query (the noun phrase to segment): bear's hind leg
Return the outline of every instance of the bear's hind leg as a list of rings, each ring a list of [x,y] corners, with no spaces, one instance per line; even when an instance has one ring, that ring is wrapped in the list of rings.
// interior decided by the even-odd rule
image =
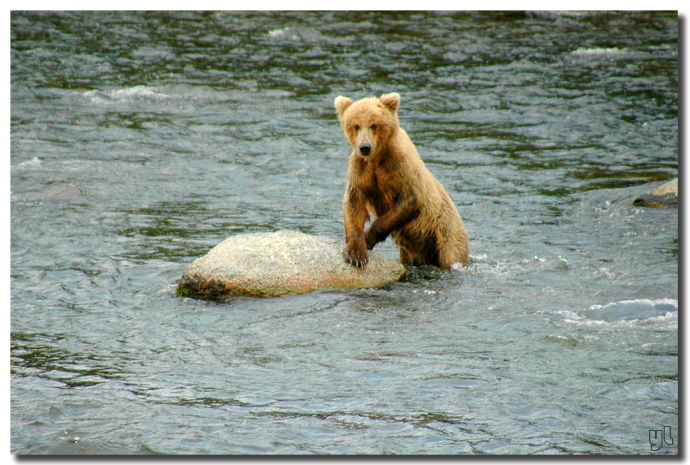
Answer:
[[[404,265],[410,265],[413,263],[412,262],[409,255],[406,250],[402,247],[398,245],[399,251],[399,261]]]
[[[468,258],[467,251],[463,249],[456,244],[445,244],[438,250],[438,262],[440,267],[450,270],[453,263],[459,263],[463,266],[467,266],[468,262]]]

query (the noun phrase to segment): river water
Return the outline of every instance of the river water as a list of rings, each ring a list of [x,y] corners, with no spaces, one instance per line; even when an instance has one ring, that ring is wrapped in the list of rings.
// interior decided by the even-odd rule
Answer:
[[[638,209],[631,200],[678,175],[678,23],[676,13],[541,13],[356,12],[294,13],[172,12],[12,12],[11,23],[11,451],[18,454],[678,454],[678,209]],[[456,202],[471,239],[471,264],[464,269],[409,268],[406,280],[375,290],[330,291],[275,299],[237,298],[222,302],[177,298],[174,290],[186,265],[232,234],[290,229],[343,240],[341,204],[350,150],[337,121],[332,101],[340,94],[356,99],[393,91],[401,93],[400,119],[425,161]],[[375,251],[398,258],[390,238]],[[663,432],[665,441],[650,441],[650,432]]]

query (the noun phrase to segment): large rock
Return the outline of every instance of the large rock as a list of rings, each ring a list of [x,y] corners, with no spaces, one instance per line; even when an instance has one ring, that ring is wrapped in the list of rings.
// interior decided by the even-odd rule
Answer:
[[[48,186],[36,191],[28,192],[23,195],[28,199],[33,200],[71,200],[80,198],[84,196],[84,192],[76,185],[64,184],[66,185],[58,185]]]
[[[187,268],[177,289],[177,295],[200,298],[215,298],[225,296],[245,295],[265,297],[304,293],[324,288],[373,288],[401,279],[405,274],[405,267],[397,262],[370,251],[366,270],[354,268],[345,261],[342,253],[343,243],[324,237],[309,235],[294,231],[279,231],[272,233],[244,234],[230,237],[215,247],[206,255],[193,261]]]
[[[652,195],[663,197],[667,196],[671,196],[678,197],[678,178],[676,178],[671,181],[665,183],[658,187],[652,191]]]
[[[678,208],[678,177],[661,185],[648,194],[644,194],[634,200],[633,205],[638,206],[656,208]]]

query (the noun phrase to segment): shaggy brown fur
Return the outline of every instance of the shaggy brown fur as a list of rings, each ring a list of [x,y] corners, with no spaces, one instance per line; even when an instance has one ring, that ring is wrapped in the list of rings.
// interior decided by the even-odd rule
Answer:
[[[453,263],[458,262],[465,266],[468,262],[469,239],[458,211],[444,188],[426,168],[409,136],[399,125],[397,111],[400,101],[399,93],[390,93],[377,98],[365,98],[355,103],[347,97],[338,96],[334,103],[344,132],[353,148],[349,163],[347,186],[343,202],[343,210],[346,235],[345,258],[351,265],[364,268],[368,260],[367,249],[371,249],[389,235],[393,237],[399,250],[400,262],[409,265],[434,265],[449,269]],[[364,227],[372,212],[375,218],[365,233]]]

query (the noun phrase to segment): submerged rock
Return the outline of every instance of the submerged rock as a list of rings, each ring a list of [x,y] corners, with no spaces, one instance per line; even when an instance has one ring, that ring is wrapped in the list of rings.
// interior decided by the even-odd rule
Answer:
[[[200,298],[215,298],[225,296],[245,295],[265,297],[305,293],[324,288],[373,288],[401,279],[405,274],[404,265],[369,251],[369,261],[365,270],[354,268],[345,261],[342,252],[343,244],[325,237],[309,235],[294,231],[279,231],[272,233],[244,234],[230,237],[215,247],[206,255],[193,261],[187,268],[177,289],[177,295]]]
[[[655,189],[649,194],[645,194],[634,200],[632,205],[636,206],[656,208],[677,208],[678,204],[678,178],[663,184]]]
[[[84,196],[84,192],[77,185],[64,184],[66,185],[54,185],[45,187],[38,191],[30,192],[25,194],[25,197],[31,200],[73,200]]]

